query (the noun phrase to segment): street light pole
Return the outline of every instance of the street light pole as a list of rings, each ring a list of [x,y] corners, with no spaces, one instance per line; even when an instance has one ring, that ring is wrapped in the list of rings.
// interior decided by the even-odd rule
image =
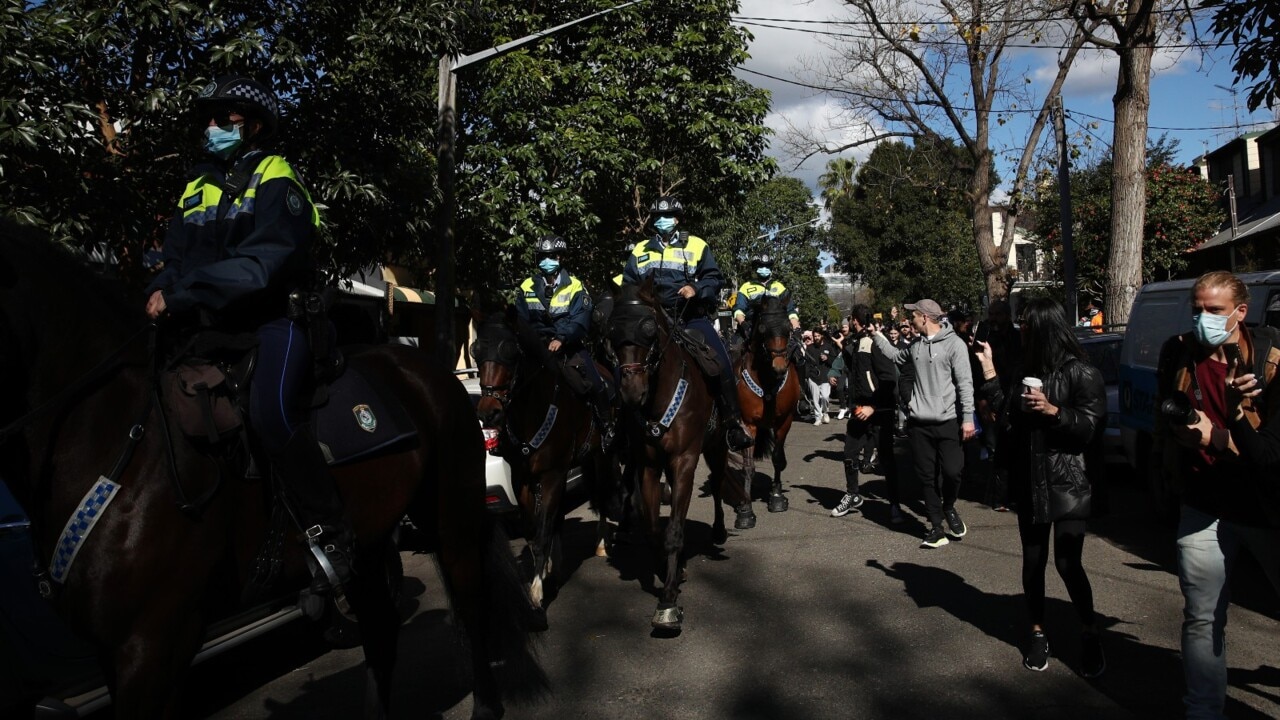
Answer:
[[[456,108],[457,72],[465,67],[486,62],[579,24],[640,3],[647,0],[630,0],[617,6],[466,56],[443,56],[439,65],[439,95],[437,135],[438,183],[441,197],[437,210],[436,233],[436,305],[435,340],[437,357],[443,366],[451,370],[456,362],[456,348],[454,342],[454,316],[456,288],[456,258],[453,228],[456,200]]]

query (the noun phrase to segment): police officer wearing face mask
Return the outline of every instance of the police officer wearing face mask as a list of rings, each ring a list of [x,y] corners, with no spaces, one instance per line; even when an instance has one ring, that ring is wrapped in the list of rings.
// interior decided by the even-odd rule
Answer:
[[[754,315],[765,297],[786,297],[788,316],[793,330],[798,330],[801,325],[795,304],[784,284],[773,278],[773,260],[769,254],[760,254],[751,259],[756,277],[743,283],[738,290],[734,306],[734,318],[742,335],[746,338],[749,328],[748,317]]]
[[[718,387],[718,407],[727,424],[727,442],[732,449],[739,450],[752,446],[753,441],[743,425],[737,396],[736,377],[723,343],[708,315],[714,311],[723,282],[723,277],[707,243],[700,238],[676,229],[684,214],[682,203],[671,195],[656,198],[649,208],[651,223],[656,233],[646,241],[635,246],[623,272],[623,284],[638,284],[647,277],[653,277],[659,301],[685,327],[699,332],[716,355],[721,371],[713,387]]]
[[[170,325],[183,329],[210,328],[223,332],[256,334],[259,356],[250,393],[250,424],[280,477],[304,531],[333,573],[318,570],[314,590],[333,590],[340,602],[351,571],[352,530],[334,481],[306,417],[311,394],[303,392],[314,369],[306,319],[290,312],[290,294],[311,289],[317,273],[312,253],[320,217],[300,177],[284,158],[266,151],[266,145],[279,127],[279,105],[274,92],[255,80],[244,76],[223,76],[205,86],[195,101],[193,117],[203,132],[207,161],[197,167],[179,198],[163,247],[164,267],[147,288],[146,312],[151,318],[170,317]]]
[[[1280,410],[1280,397],[1275,397],[1276,368],[1280,358],[1277,333],[1268,327],[1248,328],[1244,323],[1250,300],[1247,286],[1230,272],[1216,271],[1201,276],[1192,288],[1195,330],[1169,339],[1163,346],[1158,365],[1153,460],[1158,460],[1166,482],[1181,494],[1182,504],[1177,539],[1179,579],[1184,601],[1181,647],[1187,691],[1187,717],[1222,717],[1226,693],[1227,663],[1223,641],[1230,574],[1240,550],[1250,550],[1280,591],[1280,508],[1266,490],[1275,480],[1242,458],[1228,428],[1246,423],[1255,430]],[[1250,374],[1263,379],[1265,389],[1260,395],[1228,400],[1227,379]]]
[[[561,237],[549,234],[535,245],[536,273],[522,282],[515,303],[516,310],[523,321],[536,330],[549,352],[579,356],[579,365],[590,385],[590,402],[606,448],[612,444],[615,432],[612,416],[610,392],[585,346],[591,323],[592,305],[584,284],[562,267],[561,262],[567,251],[567,242]]]

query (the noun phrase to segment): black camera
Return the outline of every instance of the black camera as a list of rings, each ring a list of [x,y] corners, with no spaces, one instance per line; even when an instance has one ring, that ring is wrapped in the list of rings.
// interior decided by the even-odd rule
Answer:
[[[1199,414],[1192,405],[1190,398],[1187,394],[1180,391],[1175,391],[1161,403],[1160,411],[1164,417],[1174,424],[1193,425],[1199,423]]]

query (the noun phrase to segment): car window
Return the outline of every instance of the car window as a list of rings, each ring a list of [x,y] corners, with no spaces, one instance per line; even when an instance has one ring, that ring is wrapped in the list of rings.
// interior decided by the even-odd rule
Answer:
[[[1140,296],[1140,302],[1135,303],[1126,330],[1124,360],[1127,365],[1154,369],[1157,365],[1161,348],[1168,338],[1190,330],[1192,326],[1188,289],[1175,291],[1147,293]]]
[[[1120,351],[1122,342],[1120,338],[1115,338],[1104,341],[1083,343],[1082,346],[1088,356],[1088,362],[1099,369],[1104,379],[1105,384],[1109,385],[1118,384],[1119,378]]]

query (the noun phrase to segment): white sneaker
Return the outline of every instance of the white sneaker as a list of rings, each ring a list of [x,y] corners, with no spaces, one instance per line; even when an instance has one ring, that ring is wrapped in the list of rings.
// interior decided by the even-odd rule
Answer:
[[[842,408],[839,412],[836,419],[839,420],[844,420],[848,413],[848,408]]]
[[[822,423],[826,424],[830,424],[830,418],[827,413],[823,413],[820,417]]]
[[[822,416],[820,415],[814,418],[816,419],[813,421],[813,425],[816,426],[820,426],[822,423]]]

